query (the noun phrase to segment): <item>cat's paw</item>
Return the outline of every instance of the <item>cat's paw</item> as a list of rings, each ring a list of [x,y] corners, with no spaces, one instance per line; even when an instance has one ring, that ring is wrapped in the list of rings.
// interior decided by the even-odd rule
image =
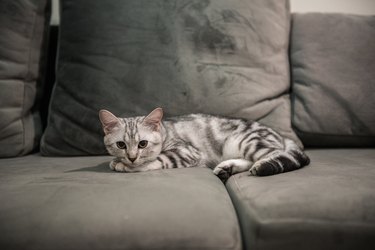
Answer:
[[[279,171],[278,169],[279,167],[277,162],[271,159],[263,159],[254,163],[254,164],[250,169],[249,171],[250,175],[255,176],[265,176],[272,175],[280,172]]]
[[[116,159],[115,159],[111,161],[109,165],[110,169],[114,171],[121,172],[125,172],[126,170],[126,166],[120,161]]]
[[[221,180],[225,181],[232,175],[232,171],[233,169],[234,163],[230,162],[222,162],[216,166],[213,170],[213,173],[218,176]]]
[[[254,166],[249,170],[249,174],[252,176],[257,176],[257,168],[254,163]]]
[[[228,179],[231,175],[247,171],[251,167],[252,163],[252,162],[242,159],[229,159],[231,160],[226,160],[220,163],[214,168],[213,172],[222,179],[222,177]]]
[[[213,173],[216,175],[223,174],[221,173],[226,173],[230,175],[232,174],[232,169],[234,165],[234,163],[232,162],[225,161],[220,163],[213,169]]]

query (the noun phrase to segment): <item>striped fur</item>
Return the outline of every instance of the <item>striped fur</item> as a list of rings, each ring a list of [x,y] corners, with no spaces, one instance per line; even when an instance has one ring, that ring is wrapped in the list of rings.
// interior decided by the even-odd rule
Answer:
[[[158,169],[179,168],[205,166],[213,169],[214,173],[224,180],[233,174],[248,171],[252,175],[262,176],[271,175],[294,170],[309,164],[309,158],[293,141],[282,137],[275,131],[256,122],[251,122],[241,119],[236,119],[200,114],[194,114],[166,119],[161,121],[162,114],[151,114],[147,117],[119,118],[111,117],[112,127],[104,121],[103,115],[100,115],[105,133],[104,141],[109,153],[117,158],[110,163],[110,168],[117,171],[132,172],[145,171]],[[115,142],[124,141],[127,149],[119,149]],[[139,143],[145,139],[149,144],[144,148],[140,148]],[[135,159],[133,163],[130,159]]]

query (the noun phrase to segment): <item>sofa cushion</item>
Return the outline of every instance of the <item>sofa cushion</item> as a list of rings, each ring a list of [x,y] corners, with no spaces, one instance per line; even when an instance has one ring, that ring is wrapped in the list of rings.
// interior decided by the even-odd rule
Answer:
[[[261,178],[248,176],[244,173],[233,176],[227,181],[227,187],[237,210],[244,240],[245,249],[257,249],[261,250],[282,249],[375,249],[375,167],[375,149],[352,150],[348,149],[338,149],[322,150],[307,150],[311,161],[310,165],[300,170],[283,174]]]
[[[110,249],[241,249],[240,231],[235,211],[229,196],[222,182],[208,168],[199,168],[164,170],[139,173],[121,173],[110,171],[108,165],[110,157],[45,158],[34,154],[24,157],[0,160],[0,195],[3,202],[0,208],[0,249],[78,249],[83,250]]]
[[[42,54],[48,29],[50,13],[50,1],[44,0],[14,0],[10,1],[0,1],[0,157],[9,157],[27,154],[35,148],[39,143],[41,135],[41,123],[38,111],[34,108],[36,97],[40,91],[39,86],[43,77],[39,74],[42,67]]]
[[[232,116],[260,121],[276,129],[286,136],[298,141],[291,128],[289,91],[290,85],[289,77],[288,48],[290,18],[288,0],[263,1],[259,0],[210,1],[206,0],[171,1],[157,0],[110,0],[103,4],[101,0],[67,0],[62,2],[57,81],[52,97],[48,127],[42,140],[42,154],[47,155],[81,155],[106,153],[102,140],[102,133],[97,111],[103,108],[110,110],[118,116],[125,117],[147,114],[157,106],[163,107],[167,117],[171,116],[197,112]]]
[[[375,45],[375,16],[359,16],[344,14],[293,14],[293,20],[291,42],[291,54],[293,81],[292,105],[294,110],[292,122],[298,134],[306,146],[375,146]]]

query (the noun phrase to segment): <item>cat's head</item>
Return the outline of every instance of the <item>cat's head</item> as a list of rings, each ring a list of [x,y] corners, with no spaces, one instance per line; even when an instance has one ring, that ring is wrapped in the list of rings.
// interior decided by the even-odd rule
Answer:
[[[141,165],[144,163],[155,160],[162,150],[163,137],[161,120],[163,115],[163,112],[161,108],[155,108],[148,116],[128,118],[118,118],[110,112],[106,110],[99,110],[99,117],[105,134],[104,139],[104,143],[109,154],[122,159],[123,162],[129,167],[136,167]]]

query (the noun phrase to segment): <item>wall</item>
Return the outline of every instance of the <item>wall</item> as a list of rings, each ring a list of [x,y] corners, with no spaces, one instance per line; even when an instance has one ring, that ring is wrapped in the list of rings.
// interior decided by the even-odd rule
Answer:
[[[367,15],[375,15],[375,0],[291,0],[291,8],[292,12],[334,12],[347,13]],[[52,9],[53,11],[51,23],[54,24],[59,24],[58,9],[58,0],[52,0]]]
[[[58,7],[59,3],[59,0],[52,0],[52,9],[51,24],[55,25],[59,24],[59,5]]]
[[[291,8],[292,12],[333,12],[346,13],[366,15],[375,15],[375,0],[309,0],[290,0],[291,4]]]

